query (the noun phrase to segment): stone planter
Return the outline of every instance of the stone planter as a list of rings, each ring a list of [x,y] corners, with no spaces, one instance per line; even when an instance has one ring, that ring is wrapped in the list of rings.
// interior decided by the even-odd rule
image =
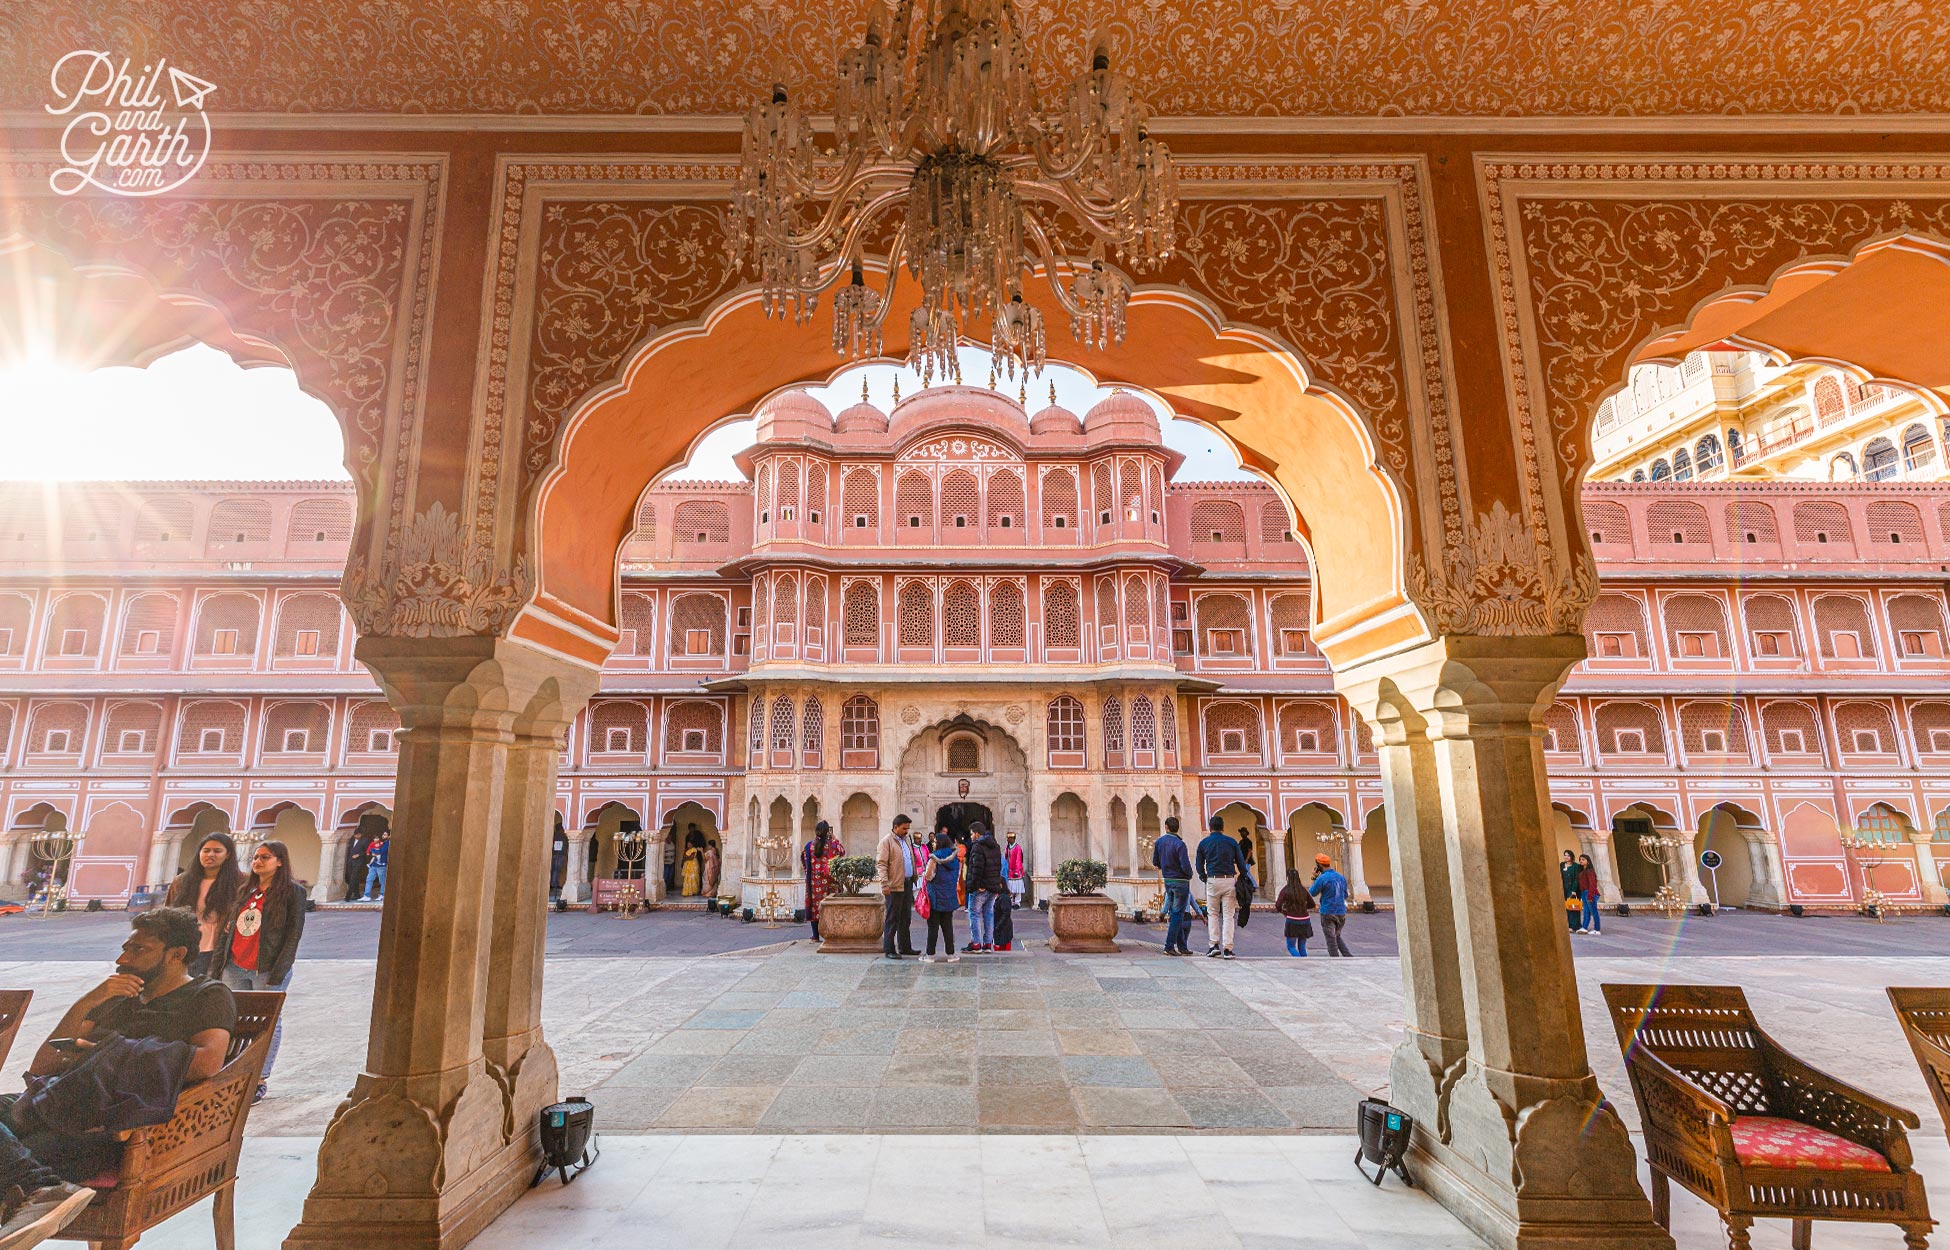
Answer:
[[[882,898],[878,895],[847,896],[829,895],[820,905],[820,953],[880,953],[884,911]]]
[[[1105,895],[1093,894],[1077,896],[1058,896],[1050,900],[1049,912],[1053,951],[1061,953],[1118,953],[1120,949],[1114,940],[1118,926],[1115,900]]]

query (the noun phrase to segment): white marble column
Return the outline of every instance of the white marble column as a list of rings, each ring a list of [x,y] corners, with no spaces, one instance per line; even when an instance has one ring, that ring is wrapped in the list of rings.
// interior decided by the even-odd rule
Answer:
[[[1588,831],[1584,843],[1591,858],[1594,871],[1599,880],[1601,904],[1614,906],[1624,901],[1618,881],[1614,842],[1607,831]]]
[[[1770,835],[1743,830],[1752,878],[1746,907],[1784,910],[1788,903],[1783,862],[1778,841]]]
[[[1350,900],[1357,903],[1371,900],[1372,895],[1366,875],[1363,854],[1361,832],[1356,829],[1346,844],[1346,875],[1348,879]]]
[[[1946,889],[1931,843],[1932,832],[1928,828],[1912,831],[1911,842],[1915,856],[1922,898],[1927,905],[1939,906],[1950,902],[1950,891]]]
[[[174,875],[169,869],[170,862],[168,853],[171,842],[168,830],[158,832],[151,837],[144,881],[152,889],[163,889],[167,887]]]
[[[347,894],[345,875],[350,846],[354,835],[348,832],[323,843],[321,854],[320,881],[313,886],[313,900],[329,903],[343,901]]]

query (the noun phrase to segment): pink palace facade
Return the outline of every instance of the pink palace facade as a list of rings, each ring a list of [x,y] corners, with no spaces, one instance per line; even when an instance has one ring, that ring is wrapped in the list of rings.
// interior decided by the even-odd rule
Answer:
[[[1157,893],[1148,848],[1167,815],[1252,831],[1263,866],[1334,853],[1363,897],[1387,904],[1389,869],[1376,757],[1309,638],[1309,569],[1282,502],[1257,482],[1182,483],[1149,404],[1120,393],[1079,417],[1055,406],[1035,413],[982,388],[932,387],[885,411],[863,403],[835,415],[808,394],[785,394],[760,410],[757,444],[737,459],[749,483],[667,482],[646,492],[621,557],[624,639],[563,749],[558,811],[568,849],[563,895],[577,901],[615,871],[619,831],[643,827],[653,864],[671,827],[722,841],[725,895],[794,897],[796,849],[822,817],[864,851],[897,810],[932,823],[956,803],[974,804],[1028,845],[1042,890],[1063,858],[1103,858],[1123,904],[1148,908]],[[1590,654],[1550,711],[1545,743],[1562,846],[1593,852],[1610,900],[1648,897],[1662,878],[1640,839],[1662,833],[1687,844],[1666,865],[1687,899],[1766,908],[1856,906],[1866,883],[1897,901],[1943,904],[1950,859],[1950,650],[1944,596],[1950,557],[1950,484],[1591,484],[1584,505],[1604,587],[1587,620]],[[174,874],[209,828],[282,838],[321,902],[344,899],[347,843],[389,817],[396,722],[361,665],[335,590],[351,527],[350,486],[313,482],[136,482],[0,487],[0,870],[16,896],[44,830],[78,834],[70,892],[113,902]],[[1703,849],[1721,852],[1717,874],[1698,868]]]

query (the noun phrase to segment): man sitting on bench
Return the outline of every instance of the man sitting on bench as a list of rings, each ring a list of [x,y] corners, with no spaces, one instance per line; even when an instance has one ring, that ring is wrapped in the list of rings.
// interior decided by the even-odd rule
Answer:
[[[202,932],[196,914],[187,908],[164,908],[135,915],[112,974],[69,1009],[28,1067],[29,1092],[15,1099],[0,1099],[0,1250],[24,1250],[57,1234],[84,1210],[96,1192],[77,1183],[114,1169],[121,1154],[120,1129],[167,1121],[183,1086],[215,1076],[224,1064],[237,1009],[231,993],[221,982],[191,978],[185,968],[198,952]],[[73,1106],[106,1107],[114,1107],[88,1131],[77,1131],[65,1112]],[[89,1079],[50,1098],[55,1078],[88,1065],[94,1058]],[[63,1109],[57,1124],[39,1114],[50,1106]]]

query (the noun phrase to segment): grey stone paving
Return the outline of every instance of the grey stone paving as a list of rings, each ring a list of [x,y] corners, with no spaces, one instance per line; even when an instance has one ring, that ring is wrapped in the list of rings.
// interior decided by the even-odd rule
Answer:
[[[1123,1130],[1294,1131],[1344,1129],[1356,1090],[1211,977],[1203,961],[1174,961],[1152,956],[1067,958],[1044,954],[965,958],[956,964],[827,957],[797,947],[768,956],[591,1090],[609,1126],[619,1130],[837,1130],[981,1129],[986,1131]]]

